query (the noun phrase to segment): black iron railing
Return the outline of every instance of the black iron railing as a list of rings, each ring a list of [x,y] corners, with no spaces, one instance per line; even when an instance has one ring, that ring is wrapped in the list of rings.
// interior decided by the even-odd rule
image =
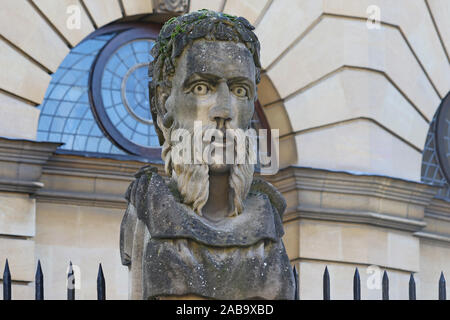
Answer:
[[[40,260],[38,260],[38,263],[35,276],[35,300],[44,300],[44,278],[41,266]],[[11,274],[9,266],[8,259],[6,261],[3,276],[3,300],[11,300],[12,296],[11,282]],[[99,265],[97,280],[97,294],[98,300],[106,300],[106,285],[102,267],[101,262]],[[75,300],[75,278],[72,264],[73,263],[69,262],[68,280],[67,291],[67,300]]]
[[[353,294],[354,300],[361,300],[361,283],[358,269],[356,267],[353,280]],[[323,300],[330,300],[330,277],[329,272],[327,266],[324,271],[323,280]],[[446,284],[445,277],[442,271],[438,283],[438,300],[446,300]],[[384,271],[382,279],[382,300],[389,300],[389,280],[387,271]],[[416,300],[416,287],[414,277],[411,272],[409,283],[409,300]]]
[[[38,261],[35,279],[35,300],[44,300],[44,278],[40,261]],[[3,276],[3,300],[11,300],[12,296],[11,282],[11,274],[9,266],[8,259],[6,261]],[[97,279],[97,300],[106,300],[106,284],[101,262],[99,265]],[[75,300],[75,278],[72,263],[69,262],[67,293],[67,300]],[[358,268],[356,268],[353,279],[353,300],[361,300],[361,282]],[[331,300],[330,289],[330,275],[327,267],[325,267],[323,278],[323,300]],[[446,300],[446,281],[443,272],[441,272],[438,284],[438,300]],[[389,300],[389,282],[388,273],[384,271],[382,279],[382,300]],[[409,300],[416,300],[416,288],[414,276],[411,273],[409,283]],[[300,300],[299,293],[299,284],[298,273],[294,265],[293,269],[295,284],[295,300]]]

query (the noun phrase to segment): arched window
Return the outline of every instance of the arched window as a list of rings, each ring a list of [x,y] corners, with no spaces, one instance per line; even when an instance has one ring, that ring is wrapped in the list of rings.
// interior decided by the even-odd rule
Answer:
[[[449,186],[450,182],[450,92],[442,101],[430,125],[430,128],[427,137],[423,154],[421,177],[422,181],[431,184],[441,185],[442,187],[438,193],[438,197],[450,201],[450,190]]]
[[[159,157],[160,148],[150,113],[148,93],[148,65],[151,60],[150,50],[159,31],[159,25],[151,24],[120,24],[99,30],[72,49],[53,76],[43,102],[39,108],[41,112],[38,129],[38,140],[64,142],[63,150],[125,155],[130,154],[152,158]]]

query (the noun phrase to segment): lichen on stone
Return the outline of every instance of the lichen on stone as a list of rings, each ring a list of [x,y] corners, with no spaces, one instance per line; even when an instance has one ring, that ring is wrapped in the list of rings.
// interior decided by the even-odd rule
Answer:
[[[254,28],[245,18],[212,11],[205,9],[201,10],[170,19],[164,24],[156,41],[150,53],[154,58],[149,67],[149,75],[152,79],[150,84],[151,106],[151,112],[155,125],[158,115],[156,93],[156,87],[171,88],[171,80],[176,68],[176,58],[180,56],[184,49],[194,41],[202,39],[210,41],[230,41],[238,43],[243,43],[252,54],[256,69],[255,82],[259,84],[260,78],[260,44],[256,36],[253,32]],[[158,134],[160,141],[164,141],[162,133],[156,124],[156,130]]]

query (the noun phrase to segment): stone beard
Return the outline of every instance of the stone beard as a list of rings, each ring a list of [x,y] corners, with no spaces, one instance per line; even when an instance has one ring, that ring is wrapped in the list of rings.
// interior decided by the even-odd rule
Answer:
[[[182,51],[175,43],[173,48],[179,53],[168,86],[166,80],[154,86],[154,108],[152,114],[158,130],[163,148],[162,155],[169,180],[165,181],[153,166],[144,167],[137,173],[126,194],[128,206],[121,224],[120,245],[122,264],[129,266],[129,298],[134,299],[205,298],[210,299],[294,299],[295,284],[292,269],[282,241],[283,231],[282,218],[286,205],[284,198],[272,185],[261,179],[253,178],[254,168],[250,163],[228,165],[221,162],[180,163],[173,160],[177,143],[171,140],[173,131],[181,128],[193,133],[194,121],[201,121],[203,129],[215,129],[224,133],[226,129],[247,129],[253,116],[258,72],[254,56],[248,45],[238,41],[220,41],[216,38],[233,33],[226,28],[236,27],[235,35],[251,40],[253,36],[245,34],[252,28],[245,19],[225,16],[214,12],[200,11],[180,17],[164,26],[160,33],[168,38],[185,44]],[[159,54],[165,50],[156,48],[154,80],[163,78],[158,70],[163,70]],[[187,44],[166,30],[186,30],[181,36],[198,37]],[[206,139],[205,150],[213,144],[223,148],[228,141],[221,143]],[[251,144],[244,150],[248,158],[254,156]],[[209,31],[214,37],[202,34]]]
[[[200,153],[199,164],[190,163],[174,162],[172,154],[174,148],[174,144],[171,140],[173,131],[179,129],[185,129],[193,140],[188,144],[192,147],[190,153],[192,161],[195,156],[195,136],[193,128],[184,128],[175,120],[170,128],[165,128],[160,124],[165,137],[165,140],[162,151],[162,157],[165,163],[165,170],[170,173],[176,183],[181,196],[182,202],[190,206],[200,215],[202,215],[202,209],[207,202],[209,195],[209,168],[211,164],[208,164],[202,156],[205,152],[207,154],[214,153],[215,149],[211,146],[213,143],[208,142]],[[243,202],[249,191],[253,179],[254,169],[254,165],[247,161],[242,164],[234,164],[229,167],[230,173],[228,181],[230,186],[230,211],[229,216],[236,216],[243,211]],[[246,152],[245,159],[247,160],[256,157],[254,148],[255,146],[252,139],[247,139],[245,151]],[[210,125],[202,128],[202,132],[213,129],[217,129],[215,125]],[[229,130],[236,135],[244,135],[243,130]],[[227,125],[225,129],[234,129]],[[203,134],[200,141],[205,141]],[[224,156],[223,161],[226,158],[224,150],[223,152]],[[245,139],[245,136],[236,139]],[[234,156],[236,158],[236,149]],[[214,160],[212,165],[215,165]]]

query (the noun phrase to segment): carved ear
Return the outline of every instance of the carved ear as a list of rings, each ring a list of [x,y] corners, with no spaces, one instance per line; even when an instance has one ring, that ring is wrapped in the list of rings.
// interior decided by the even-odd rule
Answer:
[[[163,87],[159,85],[158,85],[155,90],[155,102],[157,110],[158,116],[164,117],[167,112],[165,105],[168,97],[169,97],[170,92],[167,87]]]

